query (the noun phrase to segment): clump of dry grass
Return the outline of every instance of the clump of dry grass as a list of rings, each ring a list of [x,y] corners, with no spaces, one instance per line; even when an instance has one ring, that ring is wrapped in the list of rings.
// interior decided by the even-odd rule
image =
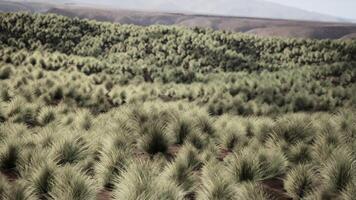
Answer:
[[[54,177],[53,188],[49,194],[51,198],[56,199],[68,199],[75,200],[80,199],[95,200],[97,194],[98,188],[94,180],[90,177],[81,172],[81,170],[68,165],[63,167],[56,170]]]
[[[233,182],[225,172],[225,166],[217,162],[211,162],[207,163],[202,170],[201,181],[201,185],[198,189],[196,198],[200,200],[201,199],[219,199],[223,200],[238,199],[239,195],[238,191],[235,184]]]
[[[318,177],[315,171],[310,167],[312,166],[304,165],[299,165],[289,171],[287,174],[286,178],[284,182],[284,187],[287,192],[287,194],[293,198],[294,199],[302,199],[306,197],[312,193],[319,185],[318,180],[319,182]]]

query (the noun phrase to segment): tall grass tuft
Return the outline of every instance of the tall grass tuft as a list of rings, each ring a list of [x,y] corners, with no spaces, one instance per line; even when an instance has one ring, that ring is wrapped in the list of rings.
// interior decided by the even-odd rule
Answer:
[[[11,184],[13,185],[12,186],[10,190],[10,196],[9,200],[38,200],[39,198],[34,195],[30,189],[29,191],[28,185],[22,180],[20,179]]]
[[[239,198],[236,199],[251,200],[274,200],[274,198],[272,197],[263,190],[262,186],[256,183],[247,183],[245,184],[240,186],[239,189]]]
[[[213,119],[208,116],[208,115],[204,113],[201,113],[196,116],[196,121],[195,119],[196,126],[203,134],[207,134],[208,135],[213,136],[213,135],[216,131],[215,126],[214,128],[214,123]]]
[[[321,168],[322,183],[326,190],[331,192],[338,193],[346,189],[348,185],[356,182],[356,171],[355,164],[356,160],[352,153],[349,149],[345,148],[338,148],[329,159],[325,163],[322,169]]]
[[[310,145],[303,143],[298,143],[296,144],[291,146],[289,151],[286,153],[289,161],[292,163],[297,164],[309,163],[312,159],[312,150]]]
[[[162,180],[158,175],[153,183],[153,187],[149,192],[148,196],[148,200],[157,200],[161,199],[170,200],[185,200],[186,193],[178,186],[170,181],[166,180]]]
[[[8,200],[10,197],[10,184],[7,180],[7,178],[0,173],[0,199],[3,200]]]
[[[278,140],[283,140],[287,142],[289,144],[295,144],[299,142],[310,143],[312,142],[315,136],[315,129],[312,123],[311,118],[305,115],[301,114],[295,114],[291,115],[288,115],[278,119],[274,127],[273,128],[273,133],[274,131],[273,137]]]
[[[89,111],[85,110],[81,110],[77,112],[76,122],[76,126],[80,129],[85,130],[89,130],[93,125],[93,119],[92,115]]]
[[[287,194],[293,198],[294,199],[302,199],[308,196],[309,195],[317,188],[318,184],[318,179],[316,173],[311,167],[312,166],[304,165],[298,165],[290,171],[288,172],[284,182],[284,187],[287,192]]]
[[[154,155],[158,153],[163,153],[163,154],[167,153],[168,149],[168,148],[172,143],[172,139],[165,133],[164,129],[161,125],[157,123],[154,123],[147,127],[146,131],[142,137],[138,140],[137,145],[138,149],[142,151],[146,152],[151,155]]]
[[[317,136],[314,143],[311,148],[312,148],[312,156],[313,162],[318,163],[316,164],[321,164],[325,162],[325,160],[328,160],[333,153],[337,148],[343,144],[342,139],[338,133],[338,132],[331,131],[331,132],[324,133]]]
[[[257,181],[262,179],[263,177],[263,172],[261,169],[260,163],[258,159],[257,159],[252,151],[248,150],[243,150],[242,152],[236,153],[230,157],[228,157],[227,164],[227,169],[229,172],[231,176],[236,183],[239,183],[251,181]]]
[[[41,148],[24,148],[21,152],[21,153],[17,162],[17,169],[21,177],[26,178],[32,176],[33,170],[34,170],[43,166],[43,165],[51,163],[51,161],[46,150],[45,150]],[[38,140],[34,140],[35,142]]]
[[[116,136],[115,138],[110,138],[110,142],[108,139],[102,144],[104,145],[100,151],[99,150],[98,160],[95,166],[95,170],[96,178],[100,186],[108,188],[113,190],[113,179],[119,175],[124,170],[128,163],[128,159],[131,155],[130,151],[125,147],[125,138],[120,136],[119,140]]]
[[[113,199],[116,200],[124,200],[122,199],[128,200],[149,199],[149,197],[155,177],[158,175],[158,169],[154,164],[147,161],[137,161],[131,163],[121,174],[115,181],[115,185],[113,193]]]
[[[341,195],[341,199],[346,200],[356,200],[356,183],[351,183],[342,191]]]
[[[224,166],[217,162],[212,161],[203,166],[201,178],[201,185],[197,192],[197,198],[195,198],[199,200],[212,199],[227,200],[238,199],[238,192],[235,187],[236,187],[232,181],[227,174],[224,174]]]
[[[50,194],[52,199],[75,200],[79,200],[83,199],[90,200],[96,200],[96,193],[98,188],[93,179],[84,174],[81,170],[68,165],[63,167],[56,170],[54,180],[53,188]]]
[[[181,144],[180,145],[184,143],[186,139],[191,133],[196,131],[196,128],[193,123],[191,119],[187,116],[181,116],[177,117],[174,117],[168,124],[166,128],[167,133],[172,136],[173,136],[174,140],[174,143],[179,144]]]
[[[50,123],[56,119],[56,115],[55,110],[51,107],[45,107],[41,109],[39,113],[37,119],[38,117],[37,121],[43,126],[44,126]]]
[[[13,73],[13,69],[12,69],[13,67],[9,65],[5,66],[2,66],[0,69],[0,80],[2,80],[9,79],[10,77]]]
[[[47,163],[49,164],[44,164],[43,166],[39,167],[33,171],[28,181],[28,188],[34,196],[35,196],[39,199],[48,199],[50,198],[49,194],[52,190],[54,186],[54,183],[56,166],[53,164]]]
[[[20,156],[21,146],[20,147],[20,142],[16,141],[13,139],[9,139],[5,141],[4,144],[1,144],[0,151],[0,170],[8,170],[17,171],[16,166],[17,168],[17,162]]]
[[[289,163],[287,159],[281,151],[277,149],[264,148],[260,148],[262,149],[259,149],[255,156],[257,157],[259,164],[260,169],[262,174],[262,178],[265,179],[276,177],[277,177],[286,173],[287,169],[288,169]]]
[[[201,164],[201,160],[199,155],[197,151],[191,145],[186,145],[180,150],[175,160],[167,165],[162,174],[163,179],[171,181],[182,188],[187,194],[191,193],[194,189],[197,182],[197,175],[193,172],[200,168]]]
[[[69,134],[71,133],[64,133],[65,135],[58,141],[53,144],[52,151],[52,155],[56,163],[60,165],[70,164],[74,164],[79,162],[85,159],[89,156],[90,150],[90,148],[87,143],[81,136],[71,135]]]
[[[233,128],[227,128],[221,132],[224,132],[219,135],[220,137],[220,143],[223,148],[228,150],[232,151],[236,149],[240,149],[246,146],[248,142],[248,140],[246,136],[244,135],[242,130],[236,129],[236,127],[231,127]]]

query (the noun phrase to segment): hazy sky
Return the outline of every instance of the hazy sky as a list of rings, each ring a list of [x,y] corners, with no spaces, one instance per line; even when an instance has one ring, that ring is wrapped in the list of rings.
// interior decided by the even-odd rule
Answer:
[[[356,0],[270,0],[268,1],[275,2],[281,4],[295,7],[300,8],[311,11],[337,16],[345,18],[356,19]]]
[[[108,5],[112,4],[121,5],[128,5],[128,7],[140,8],[141,9],[146,9],[155,5],[159,5],[163,4],[167,7],[174,5],[178,7],[188,3],[193,5],[197,3],[205,8],[208,7],[214,8],[217,5],[222,4],[220,8],[225,6],[226,2],[230,2],[228,4],[234,3],[238,4],[244,1],[248,2],[251,1],[268,1],[301,9],[315,12],[323,14],[327,14],[332,16],[351,19],[356,20],[356,0],[235,0],[172,0],[73,0],[79,2],[85,2],[99,4],[104,4]],[[225,8],[228,9],[229,7]]]

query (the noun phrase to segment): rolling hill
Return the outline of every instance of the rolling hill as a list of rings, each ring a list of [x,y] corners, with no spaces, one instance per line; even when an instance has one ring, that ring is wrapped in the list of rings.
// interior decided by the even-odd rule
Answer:
[[[356,136],[356,40],[313,40],[257,37],[246,34],[165,25],[145,26],[125,25],[66,17],[53,14],[16,13],[0,13],[0,199],[105,200],[204,200],[211,199],[246,200],[336,199],[352,199],[356,191]]]
[[[268,15],[262,11],[255,14],[250,10],[246,11],[236,12],[246,16],[251,16],[268,17],[270,18],[242,17],[223,16],[208,14],[183,14],[169,9],[170,3],[163,4],[159,1],[151,2],[151,10],[167,10],[171,12],[145,11],[134,10],[134,4],[124,4],[120,2],[115,3],[115,6],[129,8],[131,9],[122,9],[110,8],[103,6],[94,6],[94,1],[90,4],[84,4],[87,6],[79,6],[81,2],[77,1],[75,5],[69,1],[58,0],[50,3],[38,3],[5,1],[0,1],[0,11],[5,12],[26,11],[30,12],[53,13],[71,17],[87,18],[99,21],[103,21],[114,22],[124,24],[130,24],[147,26],[156,24],[211,28],[215,30],[222,30],[247,33],[263,36],[292,37],[301,38],[326,39],[353,39],[352,35],[356,33],[356,25],[351,23],[343,22],[324,22],[296,20],[274,19],[272,15]],[[310,13],[304,15],[304,17],[310,16],[308,19],[334,21],[338,19],[322,16],[312,18]],[[245,6],[260,10],[259,6],[253,7],[251,2]],[[278,5],[271,4],[274,10],[283,10],[283,8],[277,9]],[[109,4],[111,1],[102,1],[103,4]],[[278,16],[283,19],[283,13],[279,13]],[[180,8],[177,5],[177,10],[183,10],[186,8]],[[272,10],[266,4],[266,10]],[[147,7],[146,2],[139,2]],[[290,11],[291,16],[296,12]],[[263,4],[263,2],[258,1],[259,5]],[[194,4],[190,6],[194,9]],[[215,11],[219,11],[218,6]]]
[[[338,39],[350,34],[356,33],[356,25],[349,23],[320,22],[272,19],[240,17],[232,17],[208,15],[195,15],[175,13],[150,12],[126,10],[105,9],[84,7],[75,7],[69,8],[65,6],[49,9],[47,12],[73,17],[86,18],[101,21],[106,21],[115,22],[123,24],[132,24],[145,26],[154,24],[171,25],[211,28],[215,30],[222,30],[247,33],[263,36],[298,37],[297,38],[331,39]]]

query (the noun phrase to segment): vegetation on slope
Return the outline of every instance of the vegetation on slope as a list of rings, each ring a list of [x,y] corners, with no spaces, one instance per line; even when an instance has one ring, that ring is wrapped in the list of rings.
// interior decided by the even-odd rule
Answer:
[[[121,25],[66,18],[54,15],[15,14],[0,14],[0,198],[7,199],[93,199],[102,191],[109,191],[112,199],[269,199],[285,195],[297,199],[352,199],[356,178],[354,164],[356,160],[355,82],[356,44],[351,41],[284,40],[275,38],[260,38],[224,32],[215,32],[208,30],[161,26],[144,27]]]

